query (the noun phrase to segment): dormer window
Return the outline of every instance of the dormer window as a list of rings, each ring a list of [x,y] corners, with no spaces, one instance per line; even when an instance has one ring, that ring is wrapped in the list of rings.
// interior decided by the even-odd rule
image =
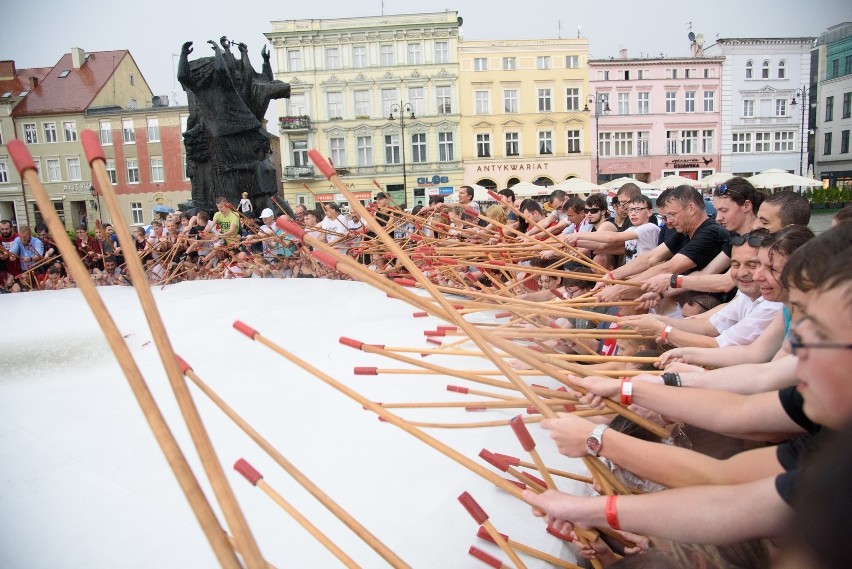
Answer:
[[[64,70],[59,74],[59,78],[65,78],[70,74],[70,70]]]

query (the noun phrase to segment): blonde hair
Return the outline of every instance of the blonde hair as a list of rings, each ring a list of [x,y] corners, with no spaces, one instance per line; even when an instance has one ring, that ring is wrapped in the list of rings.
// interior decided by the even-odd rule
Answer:
[[[484,216],[500,224],[504,224],[508,222],[508,217],[505,211],[502,206],[498,205],[492,205],[487,209]]]

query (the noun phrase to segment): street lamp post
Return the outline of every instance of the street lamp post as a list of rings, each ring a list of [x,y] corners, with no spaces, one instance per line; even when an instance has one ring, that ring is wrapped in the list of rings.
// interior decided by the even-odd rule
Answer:
[[[810,106],[810,90],[806,85],[801,88],[796,90],[790,105],[795,109],[797,102],[796,97],[798,97],[802,100],[801,107],[800,143],[799,176],[805,175],[803,173],[805,138],[805,120],[806,112]],[[808,130],[808,138],[807,143],[809,146],[809,141],[810,131]]]
[[[401,101],[398,103],[393,103],[390,108],[389,120],[394,122],[395,118],[394,114],[398,115],[400,120],[402,155],[403,184],[404,188],[404,199],[406,202],[408,198],[407,191],[407,173],[405,149],[405,122],[407,113],[409,119],[416,119],[414,112],[413,107],[410,103],[404,103]]]
[[[595,138],[594,143],[596,147],[596,176],[595,183],[598,184],[600,175],[600,153],[599,128],[599,118],[601,114],[610,112],[610,108],[608,102],[608,97],[602,94],[590,95],[587,98],[587,102],[584,108],[584,112],[590,112],[589,105],[594,105],[595,131]]]

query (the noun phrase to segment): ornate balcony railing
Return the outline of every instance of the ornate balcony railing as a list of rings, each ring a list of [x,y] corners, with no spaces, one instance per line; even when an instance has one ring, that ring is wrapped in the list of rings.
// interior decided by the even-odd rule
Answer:
[[[284,179],[307,178],[312,178],[316,177],[314,166],[284,166]]]
[[[280,131],[293,130],[307,130],[311,128],[311,121],[309,115],[302,115],[298,116],[283,116],[279,118]]]

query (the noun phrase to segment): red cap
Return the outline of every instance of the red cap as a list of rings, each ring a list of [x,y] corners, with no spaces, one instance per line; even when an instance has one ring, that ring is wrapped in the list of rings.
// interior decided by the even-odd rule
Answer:
[[[471,546],[468,551],[470,555],[474,557],[496,569],[500,569],[504,567],[502,561],[479,549],[474,546]]]
[[[409,235],[408,238],[413,241],[421,241],[423,240],[423,236],[418,234],[411,234],[413,235]]]
[[[488,515],[482,509],[471,495],[467,492],[464,492],[457,497],[459,501],[478,524],[482,524],[488,519]]]
[[[364,343],[350,338],[344,337],[339,337],[339,343],[362,351]]]
[[[500,260],[490,260],[489,263],[490,264],[497,266],[506,266],[506,261]]]
[[[258,334],[257,331],[241,321],[238,320],[233,323],[233,327],[240,332],[252,339],[254,339],[256,334]]]
[[[469,392],[469,388],[460,386],[452,385],[447,385],[446,389],[448,391],[466,394]]]
[[[289,234],[301,239],[305,236],[305,229],[300,226],[293,221],[288,219],[283,215],[278,217],[275,223],[281,229]]]
[[[437,262],[448,265],[458,265],[459,263],[457,259],[449,257],[438,257]]]
[[[354,375],[378,375],[377,368],[375,367],[354,367]]]
[[[505,460],[509,464],[513,466],[518,466],[521,460],[517,457],[514,457],[510,455],[506,455],[501,453],[491,453],[500,459]]]
[[[488,190],[488,194],[496,201],[501,201],[501,195],[497,193],[492,190]]]
[[[413,312],[413,317],[417,318],[420,317],[427,317],[428,315],[428,313],[424,311]]]
[[[432,343],[441,346],[443,345],[442,341],[436,338],[432,337],[427,337],[426,341],[430,343]],[[429,355],[427,354],[421,354],[424,355]]]
[[[336,174],[335,168],[315,149],[308,150],[308,156],[321,172],[323,176],[329,179]]]
[[[576,411],[576,405],[572,404],[568,404],[564,405],[564,411],[570,413],[572,413]]]
[[[467,406],[463,409],[467,412],[482,412],[487,410],[487,408],[486,407],[478,406]]]
[[[457,331],[458,329],[456,326],[452,325],[438,325],[437,328],[438,330],[451,331]]]
[[[91,164],[95,159],[105,160],[105,156],[102,148],[100,144],[98,135],[93,131],[89,129],[84,129],[81,133],[81,142],[89,164]]]
[[[10,140],[7,144],[7,150],[18,171],[22,174],[27,170],[31,169],[36,170],[36,167],[31,155],[23,142],[19,140]]]
[[[234,463],[234,469],[242,475],[253,485],[257,485],[258,481],[262,479],[262,475],[244,459],[241,458]]]
[[[477,537],[484,540],[488,541],[492,543],[497,543],[491,536],[488,532],[486,528],[480,526],[477,532]],[[499,535],[503,538],[504,541],[509,541],[508,535],[500,533]]]
[[[312,256],[331,269],[336,271],[337,260],[327,253],[317,250],[311,252]]]
[[[526,426],[521,415],[517,415],[509,421],[511,427],[522,446],[525,451],[529,452],[535,449],[535,443]]]
[[[446,330],[442,330],[438,329],[440,330],[426,330],[423,332],[424,336],[431,337],[442,337],[446,335]]]
[[[511,479],[503,478],[503,480],[516,486],[520,489],[523,490],[527,489],[527,485],[517,480]]]
[[[394,282],[399,285],[409,287],[413,287],[416,285],[416,281],[414,279],[404,278],[394,278]]]
[[[521,475],[522,476],[532,481],[540,486],[544,488],[547,488],[547,484],[542,480],[535,476],[530,474],[527,472],[522,472]]]
[[[565,541],[571,542],[575,541],[569,535],[563,534],[559,532],[551,526],[546,526],[546,530],[548,533]]]
[[[507,318],[512,316],[512,313],[510,312],[500,312],[496,314],[495,313],[495,318]]]
[[[192,370],[192,367],[180,356],[175,353],[175,356],[182,373],[185,375],[187,372]]]
[[[530,406],[526,409],[527,414],[533,415],[538,414],[540,414],[540,412],[537,408]]]
[[[481,458],[499,470],[506,472],[509,466],[508,462],[504,461],[498,456],[485,449],[479,452],[480,459]]]

